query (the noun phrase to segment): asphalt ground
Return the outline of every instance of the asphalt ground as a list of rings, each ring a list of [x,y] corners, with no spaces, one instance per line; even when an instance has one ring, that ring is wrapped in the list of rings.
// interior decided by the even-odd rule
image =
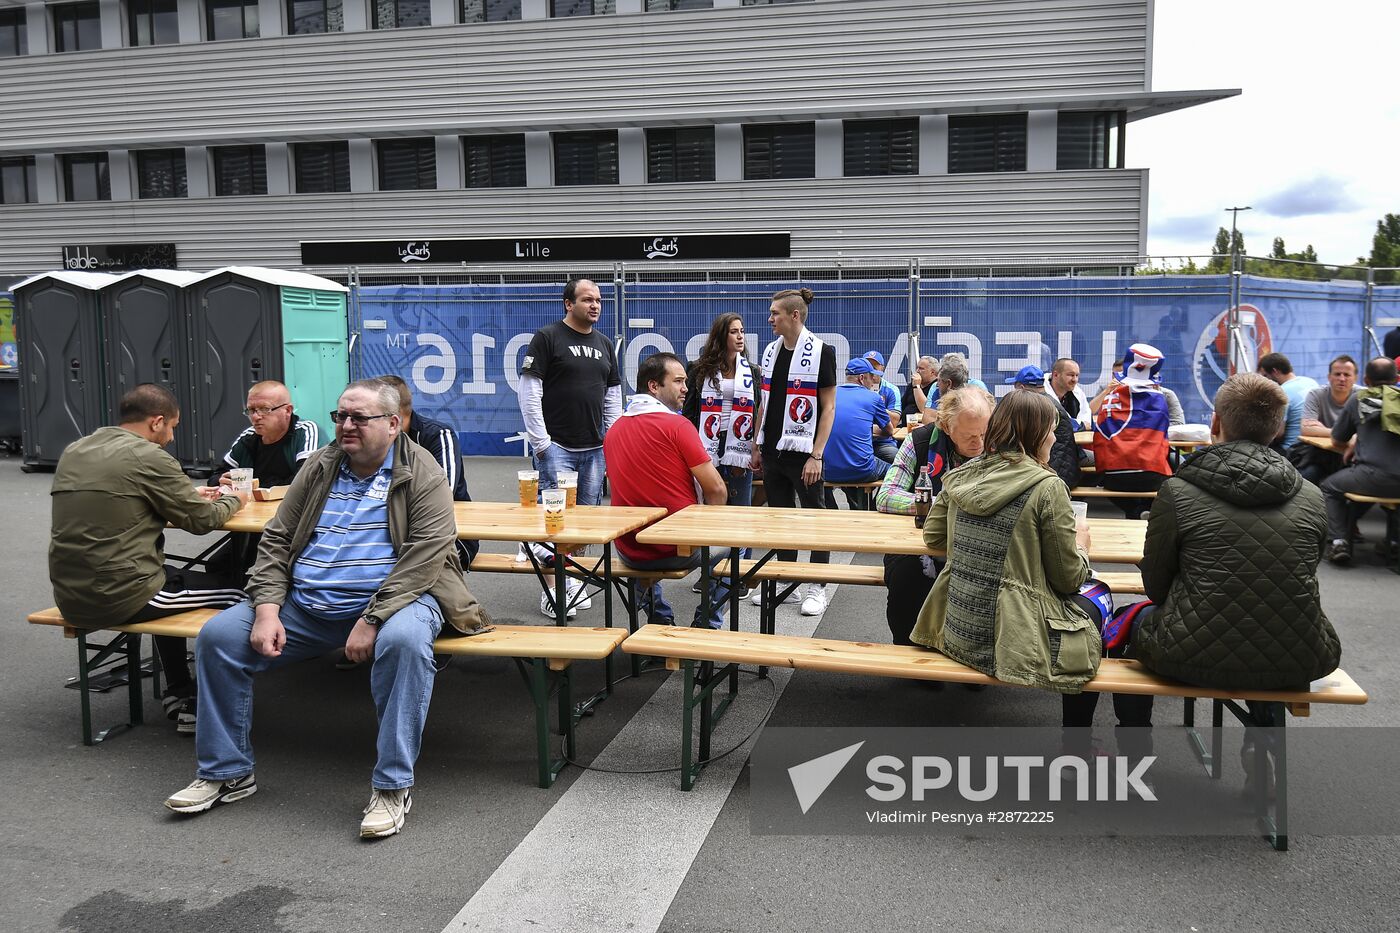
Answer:
[[[716,735],[716,746],[739,750],[710,767],[689,795],[678,790],[677,764],[678,677],[659,672],[615,683],[612,697],[579,725],[581,759],[609,770],[567,768],[551,790],[534,786],[532,707],[511,661],[457,661],[438,677],[418,768],[413,808],[402,835],[366,844],[356,838],[360,811],[368,798],[375,729],[366,670],[338,671],[328,657],[263,676],[257,683],[254,729],[259,791],[253,798],[190,819],[170,815],[160,802],[193,776],[193,742],[177,735],[147,691],[146,724],[92,748],[81,745],[77,694],[62,686],[75,672],[76,643],[23,621],[28,612],[53,603],[46,573],[50,474],[25,474],[12,457],[0,460],[0,498],[5,504],[0,564],[12,624],[0,627],[0,763],[6,843],[0,849],[0,929],[20,931],[264,931],[969,929],[974,930],[1400,930],[1396,836],[1298,836],[1279,854],[1253,836],[1028,837],[973,833],[908,836],[761,836],[750,833],[750,783],[744,743],[764,719],[782,726],[1059,725],[1059,704],[1051,695],[1011,688],[934,691],[915,683],[809,672],[776,672],[767,684],[750,680]],[[1353,568],[1319,570],[1324,604],[1343,641],[1343,666],[1371,695],[1366,707],[1317,707],[1289,728],[1400,725],[1393,643],[1400,583],[1366,544]],[[887,640],[882,589],[842,586],[820,620],[780,610],[780,630],[849,639]],[[480,574],[468,580],[499,622],[546,625],[538,610],[538,585],[528,576]],[[466,462],[472,492],[479,499],[513,499],[514,458],[473,458]],[[93,697],[97,726],[125,717],[124,689]],[[577,666],[577,696],[602,686],[602,665]],[[1159,733],[1179,729],[1179,706],[1158,701]],[[697,597],[673,583],[670,594],[679,618],[688,618]],[[1375,513],[1361,523],[1370,543],[1382,537],[1382,519]],[[1096,725],[1111,732],[1111,704],[1103,702]],[[601,624],[601,607],[582,613],[578,622]]]

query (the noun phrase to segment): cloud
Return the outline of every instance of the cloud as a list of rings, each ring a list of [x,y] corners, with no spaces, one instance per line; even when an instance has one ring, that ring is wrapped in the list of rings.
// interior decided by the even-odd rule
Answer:
[[[1346,190],[1347,184],[1345,180],[1325,175],[1320,175],[1313,178],[1295,182],[1256,201],[1256,208],[1277,217],[1287,218],[1304,216],[1349,213],[1359,206]]]
[[[1204,245],[1212,242],[1216,232],[1223,222],[1213,215],[1207,214],[1192,215],[1149,220],[1149,232],[1153,239],[1160,238],[1170,240],[1199,241]]]

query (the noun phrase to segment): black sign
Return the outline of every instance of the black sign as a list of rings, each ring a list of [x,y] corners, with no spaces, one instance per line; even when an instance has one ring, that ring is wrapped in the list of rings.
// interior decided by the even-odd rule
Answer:
[[[176,268],[176,245],[172,243],[144,244],[71,245],[62,247],[62,261],[64,270],[120,272],[146,268]]]
[[[424,263],[481,264],[523,262],[639,262],[677,260],[718,260],[788,258],[790,254],[790,235],[787,231],[770,233],[545,237],[302,242],[301,263],[307,266],[400,264],[408,266]]]

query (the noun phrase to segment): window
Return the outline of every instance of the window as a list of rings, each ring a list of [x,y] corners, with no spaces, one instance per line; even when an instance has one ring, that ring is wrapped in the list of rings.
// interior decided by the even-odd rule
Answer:
[[[108,157],[106,152],[63,155],[61,159],[65,188],[65,201],[105,201],[111,199]]]
[[[351,191],[348,142],[294,143],[292,147],[295,176],[295,189],[297,193],[326,193]]]
[[[950,116],[949,124],[948,172],[953,173],[996,172],[1025,171],[1026,164],[1027,115],[1023,113],[1003,114]]]
[[[468,23],[495,22],[521,19],[521,0],[460,0],[461,22]]]
[[[523,134],[496,135],[463,137],[466,187],[470,188],[493,187],[522,187],[526,185],[525,150],[525,139]]]
[[[715,180],[715,154],[714,127],[707,126],[670,129],[648,129],[646,134],[648,183],[711,181]]]
[[[27,54],[27,30],[25,10],[21,8],[0,10],[0,58]]]
[[[848,121],[843,124],[844,138],[844,175],[848,177],[863,176],[907,175],[918,174],[918,119],[895,119],[891,120]]]
[[[36,178],[36,169],[34,156],[12,157],[0,159],[0,204],[32,203],[37,201]]]
[[[258,0],[205,0],[206,8],[206,37],[210,40],[219,40],[253,38],[259,36]]]
[[[138,180],[138,197],[142,199],[153,198],[182,198],[187,196],[187,180],[185,154],[181,148],[160,150],[138,151],[136,157]]]
[[[178,15],[178,0],[127,0],[129,45],[135,47],[179,42]]]
[[[216,147],[211,149],[213,159],[215,196],[234,196],[263,195],[267,193],[265,148],[261,145]]]
[[[432,138],[421,139],[385,140],[377,142],[379,190],[399,190],[432,189],[436,187],[436,159],[435,144]]]
[[[99,5],[96,1],[51,6],[50,10],[53,21],[55,44],[54,51],[59,52],[101,49],[101,30]]]
[[[555,184],[563,186],[602,184],[617,184],[619,180],[618,167],[618,137],[616,131],[600,131],[596,132],[556,133],[553,138],[555,178]]]
[[[689,10],[710,9],[714,8],[714,0],[646,0],[646,12],[664,12]]]
[[[290,34],[317,34],[343,31],[343,0],[286,0],[288,29]]]
[[[1057,148],[1057,169],[1088,169],[1121,167],[1118,142],[1123,131],[1125,116],[1122,112],[1062,112],[1058,115]]]
[[[557,18],[583,16],[599,14],[609,14],[615,12],[615,0],[551,0],[550,7],[550,15]]]
[[[427,26],[431,24],[431,0],[373,0],[373,28],[382,29]]]
[[[811,178],[815,176],[815,123],[747,125],[744,129],[744,177],[750,180],[796,178]]]

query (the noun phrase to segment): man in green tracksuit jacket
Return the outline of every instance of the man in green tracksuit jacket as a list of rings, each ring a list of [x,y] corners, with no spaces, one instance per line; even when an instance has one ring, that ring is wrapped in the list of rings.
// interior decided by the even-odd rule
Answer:
[[[51,490],[53,515],[48,567],[57,605],[68,623],[92,628],[149,621],[197,608],[227,608],[244,597],[240,590],[224,587],[216,577],[198,571],[177,569],[164,564],[163,532],[168,523],[198,535],[220,527],[249,500],[247,494],[235,494],[229,487],[196,489],[164,447],[170,443],[180,419],[179,403],[165,387],[144,383],[130,390],[119,402],[120,426],[102,428],[68,446],[60,457]],[[194,687],[186,661],[185,639],[164,635],[154,640],[167,680],[164,706],[182,734],[193,734],[195,729]]]

